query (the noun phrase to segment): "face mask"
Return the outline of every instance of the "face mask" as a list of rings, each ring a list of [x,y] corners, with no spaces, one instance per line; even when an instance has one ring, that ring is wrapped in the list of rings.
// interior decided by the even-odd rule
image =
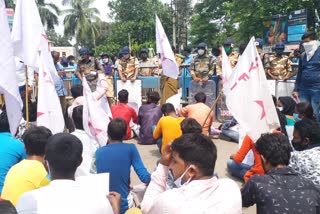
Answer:
[[[103,64],[107,64],[109,61],[109,59],[107,57],[106,59],[102,59]]]
[[[276,49],[275,51],[277,55],[282,55],[284,51],[283,49]]]
[[[187,182],[186,181],[183,185],[182,183],[182,179],[187,172],[191,167],[192,166],[189,166],[180,177],[175,180],[174,183],[175,184],[177,188],[179,188],[183,186],[188,184],[191,180],[192,178],[190,177]]]
[[[297,122],[302,120],[301,117],[300,119],[297,113],[293,113],[294,121]]]
[[[130,55],[128,54],[126,54],[122,57],[126,60],[129,59]]]
[[[302,141],[298,142],[294,142],[293,140],[291,141],[292,145],[296,151],[302,151],[307,147],[301,143],[304,143]]]
[[[309,42],[303,43],[303,47],[304,47],[307,59],[308,62],[311,59],[318,48],[318,41],[316,40],[314,40]]]
[[[283,111],[283,107],[278,107],[278,109],[282,112]]]
[[[50,167],[48,161],[45,161],[47,166],[48,171],[48,175],[46,176],[50,181],[51,179],[51,174]]]
[[[70,65],[74,65],[75,61],[73,59],[71,62],[70,60]]]
[[[199,55],[203,55],[205,52],[205,50],[201,49],[199,49],[198,52]]]
[[[145,61],[147,58],[147,56],[146,55],[142,55],[141,58],[141,59]]]
[[[230,54],[232,49],[230,48],[232,47],[224,47],[224,51],[225,49],[226,54]]]

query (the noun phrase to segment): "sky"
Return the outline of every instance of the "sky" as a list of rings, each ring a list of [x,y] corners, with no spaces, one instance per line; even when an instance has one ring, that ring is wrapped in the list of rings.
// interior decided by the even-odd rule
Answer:
[[[100,19],[103,21],[110,21],[110,17],[109,19],[108,14],[110,12],[108,8],[108,1],[110,0],[95,0],[92,6],[98,8],[100,12]],[[63,33],[63,16],[60,16],[59,19],[59,26],[56,27],[56,32],[62,35]],[[62,0],[47,0],[47,2],[51,2],[55,4],[62,10],[66,8],[66,7],[61,5]],[[170,0],[160,0],[164,3],[169,3],[172,1]],[[195,4],[196,0],[193,0],[193,4]]]

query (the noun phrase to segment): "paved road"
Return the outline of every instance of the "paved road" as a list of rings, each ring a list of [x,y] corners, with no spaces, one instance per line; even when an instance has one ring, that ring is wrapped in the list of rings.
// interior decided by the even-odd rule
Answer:
[[[213,141],[216,145],[218,150],[218,156],[215,170],[218,174],[220,178],[224,178],[227,177],[231,178],[237,182],[240,188],[242,186],[242,182],[234,178],[229,175],[226,169],[226,163],[229,158],[230,154],[231,154],[237,151],[237,147],[238,145],[236,143],[228,142],[217,139],[213,139]],[[151,172],[155,169],[156,165],[156,161],[160,158],[160,154],[156,145],[139,145],[136,140],[131,140],[128,142],[134,143],[136,144],[139,151],[142,159],[149,172]],[[135,185],[140,183],[140,182],[136,174],[135,174],[133,168],[132,170],[131,177],[131,181],[132,185]],[[255,207],[251,207],[247,209],[243,209],[243,213],[246,214],[256,214]]]

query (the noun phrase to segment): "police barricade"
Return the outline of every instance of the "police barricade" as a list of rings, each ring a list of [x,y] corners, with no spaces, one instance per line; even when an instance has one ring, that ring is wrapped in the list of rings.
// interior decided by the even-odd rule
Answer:
[[[295,80],[294,79],[291,79],[287,80],[267,80],[269,87],[270,93],[276,97],[287,96],[291,96],[292,93],[294,89],[295,84]]]
[[[196,103],[194,97],[197,93],[202,92],[206,94],[206,103],[204,103],[210,107],[211,107],[213,103],[216,98],[216,85],[215,81],[211,80],[208,80],[204,85],[202,82],[196,83],[195,81],[191,81],[189,84],[189,93],[188,102],[189,104],[193,104]]]
[[[190,64],[183,64],[180,66],[181,70],[181,76],[179,78],[179,86],[182,90],[182,97],[181,97],[183,101],[188,101],[189,89],[190,83],[192,80],[192,78],[190,72]]]

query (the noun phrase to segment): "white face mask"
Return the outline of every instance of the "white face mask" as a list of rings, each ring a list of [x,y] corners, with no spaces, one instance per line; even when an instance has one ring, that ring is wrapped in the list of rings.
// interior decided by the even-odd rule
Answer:
[[[283,109],[283,107],[278,107],[278,108],[281,112]]]
[[[303,44],[305,51],[307,59],[308,62],[311,59],[318,48],[318,41],[316,40],[314,40],[309,42],[303,43]]]
[[[192,177],[189,178],[187,182],[186,180],[186,182],[182,184],[182,179],[187,172],[191,167],[192,166],[189,166],[180,177],[175,180],[174,183],[175,184],[177,188],[179,188],[185,185],[186,185],[191,181]]]
[[[199,55],[203,55],[205,52],[205,50],[201,49],[199,49],[198,52]]]
[[[102,59],[103,64],[107,64],[109,61],[109,59],[107,57],[106,59]]]

